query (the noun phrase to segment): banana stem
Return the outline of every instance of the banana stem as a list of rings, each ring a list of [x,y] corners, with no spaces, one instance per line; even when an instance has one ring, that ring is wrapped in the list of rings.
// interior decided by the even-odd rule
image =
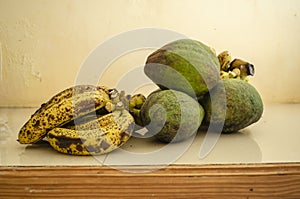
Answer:
[[[129,112],[131,113],[135,120],[135,123],[140,126],[144,126],[142,121],[140,113],[142,106],[146,100],[146,97],[144,95],[140,94],[137,94],[130,97],[129,102]]]

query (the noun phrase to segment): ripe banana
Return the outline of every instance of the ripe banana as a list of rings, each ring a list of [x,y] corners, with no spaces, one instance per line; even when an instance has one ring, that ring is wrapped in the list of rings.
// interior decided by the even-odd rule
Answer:
[[[72,128],[55,128],[48,132],[47,137],[50,144],[54,149],[60,152],[75,155],[98,155],[110,152],[118,148],[122,145],[129,139],[134,127],[134,120],[127,110],[116,110],[116,111],[99,117],[90,121],[77,125]]]
[[[89,85],[79,85],[67,89],[59,93],[53,97],[46,103],[42,104],[42,105],[31,117],[24,125],[20,130],[18,137],[18,141],[22,144],[28,144],[35,143],[39,141],[45,137],[48,131],[56,127],[61,126],[75,118],[78,118],[96,110],[103,108],[109,112],[113,111],[111,109],[113,108],[111,104],[110,99],[109,89],[104,87],[97,87]]]
[[[119,93],[116,89],[108,89],[107,87],[87,85],[79,85],[67,89],[57,94],[39,108],[24,125],[20,130],[18,137],[18,141],[22,144],[28,144],[35,143],[41,140],[46,136],[51,146],[57,151],[73,155],[98,155],[107,153],[121,146],[129,139],[134,128],[134,117],[125,109],[128,105],[130,96],[125,96],[124,92]]]

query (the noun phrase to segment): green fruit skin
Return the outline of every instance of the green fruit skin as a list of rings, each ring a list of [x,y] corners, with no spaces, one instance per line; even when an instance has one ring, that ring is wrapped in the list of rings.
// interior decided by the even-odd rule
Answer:
[[[163,142],[178,142],[186,139],[194,135],[197,131],[202,122],[205,113],[203,108],[196,100],[192,98],[188,95],[184,93],[179,91],[169,90],[160,90],[152,93],[148,96],[146,100],[141,109],[141,116],[143,123],[146,127],[148,129],[149,133],[153,133],[156,138]]]
[[[198,41],[190,39],[180,39],[182,40],[177,40],[166,45],[154,52],[148,56],[144,70],[145,74],[162,89],[172,89],[184,92],[193,97],[201,97],[217,84],[219,80],[220,69],[220,65],[217,57],[209,47]]]
[[[221,80],[210,92],[210,96],[208,93],[200,102],[204,107],[206,114],[204,121],[210,123],[216,124],[220,123],[224,120],[223,133],[229,133],[238,131],[258,121],[262,117],[264,106],[261,97],[257,90],[250,84],[242,80],[236,79],[225,79]],[[211,118],[212,114],[212,105],[213,103],[215,113],[213,118]],[[226,111],[225,122],[223,111],[225,107]],[[222,99],[226,99],[226,108],[222,100]],[[211,99],[213,99],[211,104]]]

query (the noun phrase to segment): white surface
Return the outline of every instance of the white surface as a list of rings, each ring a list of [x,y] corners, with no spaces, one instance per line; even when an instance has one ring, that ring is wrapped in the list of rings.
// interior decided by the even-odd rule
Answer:
[[[35,110],[35,108],[0,108],[0,114],[1,120],[5,122],[7,116],[7,124],[1,126],[0,161],[0,165],[5,166],[35,166],[58,165],[133,165],[139,164],[144,165],[191,164],[196,164],[259,163],[290,162],[300,162],[300,147],[299,143],[300,139],[300,104],[266,104],[263,116],[260,121],[246,128],[239,133],[222,135],[209,155],[203,159],[198,159],[199,150],[206,132],[200,131],[194,140],[190,140],[180,143],[167,145],[159,142],[151,138],[146,139],[132,138],[121,148],[112,152],[107,155],[95,156],[72,156],[58,153],[47,144],[37,145],[21,145],[16,141],[18,132],[21,127]],[[4,132],[9,132],[9,138],[5,136]],[[183,148],[187,148],[187,151],[177,151]],[[166,151],[161,150],[166,147],[168,147]],[[187,147],[181,147],[186,144]],[[4,130],[9,128],[9,131]]]

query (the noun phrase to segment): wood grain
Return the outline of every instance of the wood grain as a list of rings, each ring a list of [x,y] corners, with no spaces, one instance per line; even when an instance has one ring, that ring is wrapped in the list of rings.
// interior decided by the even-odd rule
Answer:
[[[139,166],[133,166],[112,168],[105,166],[77,167],[79,166],[35,167],[0,167],[0,199],[11,198],[101,198],[186,198],[249,198],[253,199],[264,198],[300,198],[300,163],[294,163],[292,164],[256,164],[234,165],[173,165],[149,172],[149,169],[156,169],[151,167]]]

